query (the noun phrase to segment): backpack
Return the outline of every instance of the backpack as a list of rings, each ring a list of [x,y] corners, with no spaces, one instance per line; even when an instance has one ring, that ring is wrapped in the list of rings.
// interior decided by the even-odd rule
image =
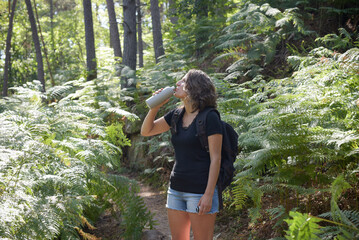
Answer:
[[[226,187],[230,185],[233,179],[235,170],[234,166],[234,162],[238,153],[238,135],[231,125],[221,120],[222,127],[223,138],[222,142],[221,163],[219,175],[217,183],[220,210],[223,208],[223,204],[222,193]],[[206,124],[207,114],[212,111],[216,112],[220,119],[220,113],[214,108],[208,107],[198,113],[198,115],[196,118],[196,123],[197,133],[202,147],[209,153],[208,139],[206,135]],[[180,116],[184,114],[184,108],[176,109],[172,117],[171,124],[171,133],[176,135],[177,131],[177,123]]]

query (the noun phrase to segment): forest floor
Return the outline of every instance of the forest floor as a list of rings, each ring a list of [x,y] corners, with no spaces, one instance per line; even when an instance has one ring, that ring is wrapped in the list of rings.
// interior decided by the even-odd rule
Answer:
[[[139,182],[140,188],[139,196],[141,196],[150,212],[154,215],[154,220],[156,224],[154,227],[155,230],[157,230],[169,239],[171,235],[169,226],[167,218],[167,213],[165,205],[166,203],[166,192],[161,190],[155,189],[146,184],[142,182]]]
[[[148,209],[153,215],[154,220],[156,224],[154,226],[154,230],[152,231],[145,230],[144,233],[151,232],[150,237],[146,236],[143,237],[142,240],[148,240],[152,239],[161,240],[170,240],[171,236],[167,216],[167,211],[165,206],[166,202],[166,191],[153,187],[143,181],[136,179],[132,176],[126,175],[126,176],[133,180],[136,180],[140,186],[140,190],[139,194],[143,199]],[[123,240],[119,237],[123,231],[120,228],[121,221],[120,216],[110,211],[105,211],[100,217],[98,221],[94,224],[96,229],[95,229],[90,233],[95,236],[94,240]],[[236,238],[234,238],[223,232],[227,230],[227,226],[223,226],[223,222],[220,224],[216,223],[215,230],[214,239],[219,240],[232,240]],[[227,216],[222,216],[219,213],[218,219],[222,219],[223,221],[223,217],[227,218]],[[193,239],[192,235],[190,239]]]
[[[274,227],[277,221],[270,216],[266,210],[276,207],[280,204],[275,196],[268,195],[262,197],[262,205],[261,216],[255,223],[251,223],[247,210],[238,211],[233,209],[226,208],[217,215],[214,237],[213,240],[241,240],[254,239],[258,240],[269,239],[281,236],[282,231],[280,227]],[[171,240],[170,231],[168,223],[166,207],[166,191],[161,188],[152,187],[143,180],[138,180],[133,176],[125,175],[131,179],[137,181],[140,187],[139,195],[143,198],[147,208],[153,215],[153,220],[155,221],[154,230],[144,230],[144,234],[141,240]],[[93,237],[85,238],[91,240],[124,240],[120,236],[124,230],[120,228],[121,220],[120,214],[109,211],[106,211],[95,224],[96,229],[90,231]],[[330,210],[329,202],[322,200],[329,197],[326,192],[321,195],[317,194],[315,199],[310,200],[306,199],[302,199],[307,206],[309,200],[315,207],[311,211],[313,215],[317,215],[321,212],[326,212]],[[341,207],[344,208],[357,202],[358,193],[354,192],[347,192],[350,197],[344,196],[341,202]],[[348,203],[349,200],[354,203]],[[296,202],[292,198],[292,202]]]

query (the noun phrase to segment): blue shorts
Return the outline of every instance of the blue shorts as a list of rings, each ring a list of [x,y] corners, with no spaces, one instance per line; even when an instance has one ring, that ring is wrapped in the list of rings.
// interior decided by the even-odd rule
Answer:
[[[192,213],[197,213],[196,209],[198,205],[198,203],[203,194],[199,194],[182,192],[177,191],[170,188],[168,188],[167,195],[167,200],[166,207],[169,209],[177,210]],[[219,209],[219,206],[218,191],[216,186],[213,196],[212,203],[212,207],[210,211],[206,214],[211,214],[218,213]]]

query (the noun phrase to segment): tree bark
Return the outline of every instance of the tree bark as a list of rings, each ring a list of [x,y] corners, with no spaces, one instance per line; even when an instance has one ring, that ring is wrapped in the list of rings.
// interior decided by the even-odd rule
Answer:
[[[38,33],[35,19],[32,7],[31,2],[30,0],[25,0],[29,17],[29,19],[31,26],[32,32],[32,36],[35,47],[37,64],[37,72],[38,80],[42,83],[43,87],[42,91],[45,91],[45,81],[44,77],[43,60],[42,56],[40,43]]]
[[[109,18],[110,30],[110,36],[111,46],[113,47],[114,51],[114,55],[117,59],[115,60],[119,61],[117,60],[122,57],[121,45],[119,33],[118,24],[116,19],[116,15],[115,11],[114,4],[113,0],[106,0],[108,13]]]
[[[8,86],[9,70],[10,62],[10,54],[11,42],[13,27],[13,21],[15,12],[16,4],[17,0],[13,0],[12,7],[11,5],[11,10],[9,20],[9,25],[7,37],[6,41],[5,60],[4,72],[3,89],[3,94],[2,92],[3,97],[6,97],[7,96]]]
[[[152,22],[153,42],[154,49],[156,62],[157,64],[159,61],[159,57],[163,55],[164,55],[163,41],[162,37],[161,28],[161,21],[158,0],[150,0],[150,7]]]
[[[85,25],[85,34],[86,44],[87,66],[87,80],[89,81],[95,79],[97,76],[97,66],[95,48],[95,44],[93,26],[92,8],[91,4],[91,0],[83,0],[84,19]]]
[[[201,26],[206,18],[208,18],[208,2],[205,0],[197,0],[195,1],[196,19],[196,25]],[[208,39],[208,34],[207,30],[200,30],[196,32],[196,56],[199,57],[202,55],[205,50],[202,46]]]
[[[123,60],[123,64],[135,71],[136,69],[137,48],[136,31],[136,1],[134,0],[123,0],[123,4],[124,26],[123,25],[124,31],[124,45]],[[130,87],[127,79],[126,78],[125,83],[121,84],[125,87]]]
[[[143,66],[143,48],[142,31],[142,20],[141,5],[141,1],[139,0],[137,0],[137,23],[138,29],[137,27],[138,41],[138,49],[139,67],[142,68]]]
[[[44,54],[47,65],[50,78],[51,83],[54,88],[55,85],[54,78],[53,78],[51,66],[49,61],[48,56],[46,45],[42,34],[41,27],[37,11],[36,2],[37,1],[33,0],[34,2],[34,8],[36,16],[39,32],[41,40],[43,46]]]
[[[55,50],[54,35],[54,28],[53,19],[54,13],[53,4],[53,0],[50,0],[50,20],[51,36],[51,46],[52,50],[51,48],[52,54]]]

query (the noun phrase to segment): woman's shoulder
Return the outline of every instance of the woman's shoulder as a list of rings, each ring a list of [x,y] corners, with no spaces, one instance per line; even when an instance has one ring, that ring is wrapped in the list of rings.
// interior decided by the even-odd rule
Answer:
[[[206,129],[208,137],[210,135],[219,133],[220,135],[222,132],[222,126],[220,116],[218,111],[216,111],[212,110],[214,111],[209,111],[206,117]]]
[[[183,109],[183,107],[175,107],[177,108],[173,108],[173,109],[168,111],[164,116],[164,117],[168,124],[170,124],[172,118],[175,114],[179,114],[177,115],[181,114],[181,113]]]
[[[216,108],[212,107],[207,107],[200,112],[207,112],[206,117],[207,120],[220,119],[220,114]]]

